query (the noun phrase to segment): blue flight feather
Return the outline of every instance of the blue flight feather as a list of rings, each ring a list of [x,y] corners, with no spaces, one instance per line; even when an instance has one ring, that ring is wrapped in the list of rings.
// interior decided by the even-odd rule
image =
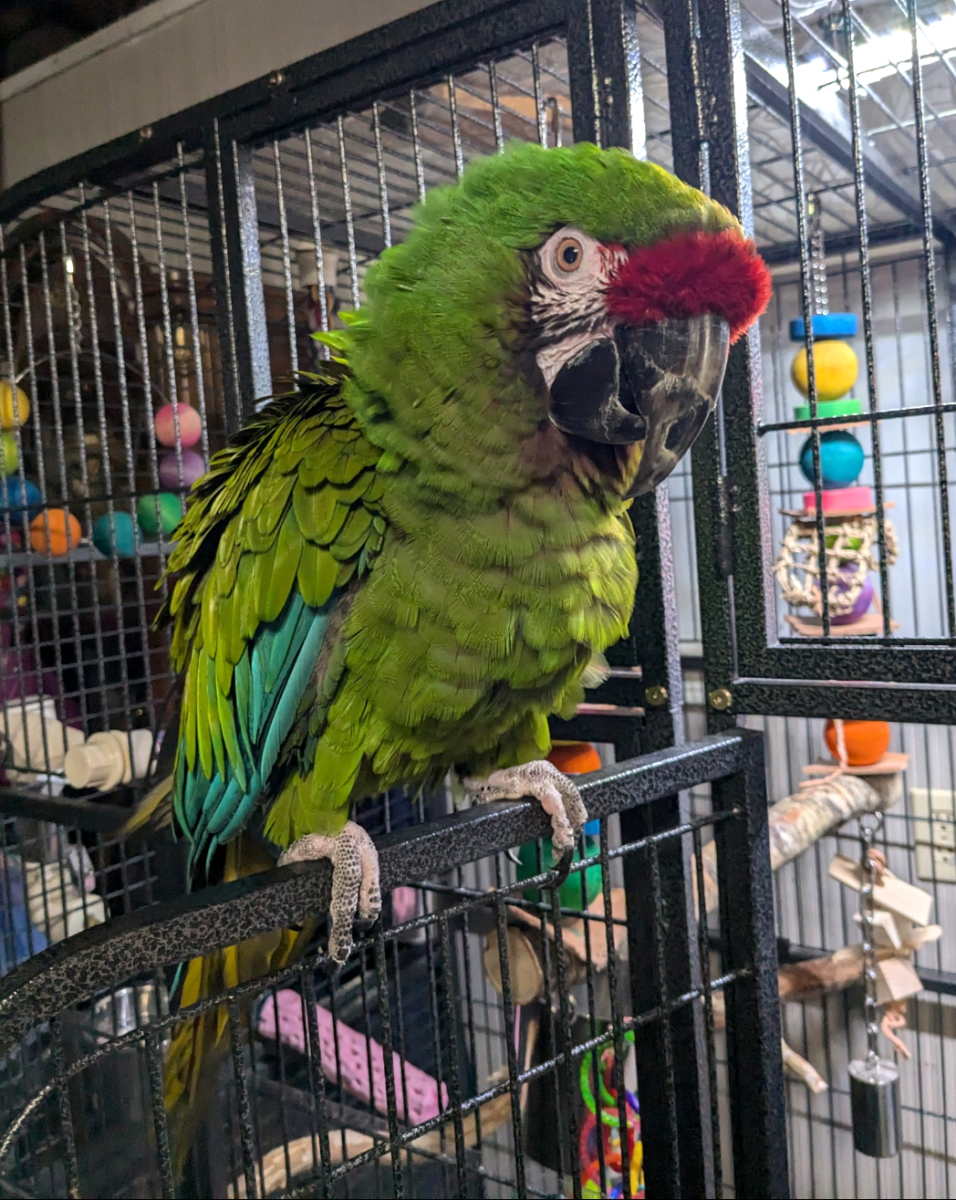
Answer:
[[[291,669],[287,668],[287,679],[276,699],[260,759],[260,773],[268,778],[277,759],[281,746],[292,727],[302,695],[307,685],[309,676],[314,670],[324,634],[328,624],[328,617],[324,611],[313,612],[311,624],[302,644],[291,661]]]
[[[254,805],[254,800],[248,803],[242,802],[229,824],[218,833],[216,840],[220,844],[225,844],[242,829],[248,815]],[[258,797],[262,789],[262,777],[257,773],[250,782],[247,795]]]

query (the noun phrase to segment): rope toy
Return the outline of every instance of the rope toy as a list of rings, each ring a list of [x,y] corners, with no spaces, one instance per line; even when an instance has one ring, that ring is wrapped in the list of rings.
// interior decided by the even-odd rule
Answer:
[[[862,593],[868,571],[877,569],[878,528],[875,517],[858,516],[847,519],[839,524],[827,523],[825,534],[829,610],[836,616],[850,613]],[[817,527],[805,521],[794,521],[788,529],[775,564],[775,577],[785,600],[792,607],[809,607],[819,615],[822,608]],[[893,566],[898,556],[898,543],[894,527],[889,520],[884,520],[886,563]]]

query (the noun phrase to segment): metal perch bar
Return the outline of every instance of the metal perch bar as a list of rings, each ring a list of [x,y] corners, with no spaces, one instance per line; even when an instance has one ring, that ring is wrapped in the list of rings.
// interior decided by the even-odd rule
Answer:
[[[290,866],[223,885],[116,918],[38,954],[0,980],[0,1055],[38,1024],[127,974],[179,962],[327,911],[331,885],[331,864],[324,862]],[[414,832],[396,831],[378,839],[382,885],[386,891],[436,875],[462,864],[549,834],[550,822],[543,810],[533,802],[489,802],[417,827]],[[591,820],[645,804],[703,782],[726,778],[745,767],[760,736],[742,729],[725,735],[712,735],[675,750],[662,751],[596,771],[580,783]]]

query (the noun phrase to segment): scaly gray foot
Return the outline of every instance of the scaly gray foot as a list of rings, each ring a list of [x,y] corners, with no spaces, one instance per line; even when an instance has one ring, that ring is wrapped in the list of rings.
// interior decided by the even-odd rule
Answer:
[[[277,865],[282,866],[294,862],[330,859],[333,869],[333,876],[330,914],[332,919],[329,942],[329,956],[339,965],[344,964],[351,952],[353,944],[352,932],[356,916],[363,921],[374,921],[382,910],[378,854],[369,835],[359,824],[349,821],[337,836],[310,834],[299,839],[281,855]]]
[[[558,857],[573,848],[576,836],[587,822],[587,812],[576,785],[551,763],[545,760],[537,760],[522,765],[495,771],[485,780],[466,779],[463,784],[477,803],[507,799],[516,800],[529,796],[536,798],[551,818],[553,847]]]

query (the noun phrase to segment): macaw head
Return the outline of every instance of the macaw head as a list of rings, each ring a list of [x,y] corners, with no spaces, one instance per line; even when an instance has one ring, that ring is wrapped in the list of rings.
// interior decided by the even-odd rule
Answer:
[[[625,498],[658,486],[690,447],[716,404],[731,343],[753,324],[770,299],[769,271],[728,211],[664,170],[620,150],[602,150],[590,144],[551,149],[517,143],[498,156],[473,162],[456,185],[430,192],[405,243],[388,250],[366,278],[367,305],[351,323],[348,357],[362,391],[355,402],[371,436],[397,459],[415,461],[439,488],[452,472],[473,482],[519,483],[537,466],[544,469],[564,452],[592,481]]]

